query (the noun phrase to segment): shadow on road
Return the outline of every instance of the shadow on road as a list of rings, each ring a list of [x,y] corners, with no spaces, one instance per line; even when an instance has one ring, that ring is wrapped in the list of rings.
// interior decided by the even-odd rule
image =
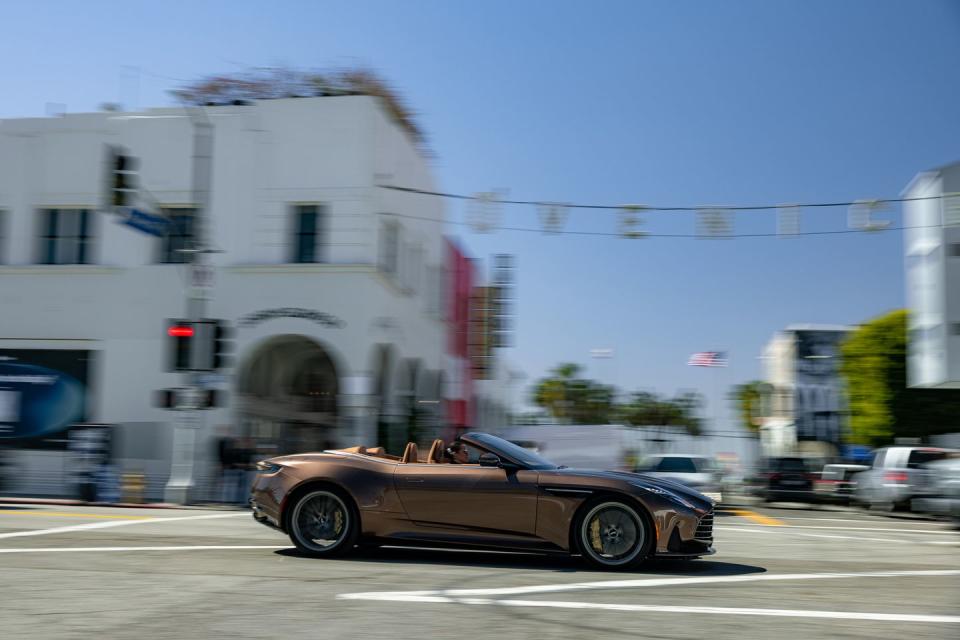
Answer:
[[[343,561],[378,564],[412,564],[524,570],[538,570],[571,573],[583,572],[598,573],[597,569],[590,567],[581,558],[559,555],[524,553],[450,550],[446,549],[429,549],[409,547],[360,548]],[[716,576],[736,575],[767,572],[765,568],[757,566],[709,560],[655,560],[635,570],[612,572],[608,575],[638,574]],[[291,548],[274,551],[277,555],[319,561]]]
[[[34,507],[22,506],[8,505],[0,505],[0,512],[5,511],[14,511],[33,510],[37,509]]]

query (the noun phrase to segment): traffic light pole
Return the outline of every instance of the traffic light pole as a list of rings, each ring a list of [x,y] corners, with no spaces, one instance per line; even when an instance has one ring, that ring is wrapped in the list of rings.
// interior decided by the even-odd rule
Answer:
[[[192,222],[193,245],[187,249],[189,274],[187,291],[186,314],[195,328],[205,316],[206,304],[212,282],[212,268],[209,262],[209,246],[207,220],[212,172],[213,126],[202,106],[190,108],[189,113],[194,132],[192,190],[195,209]],[[164,499],[167,503],[186,504],[191,501],[195,492],[195,463],[197,447],[203,422],[200,411],[201,388],[194,372],[184,372],[185,398],[176,402],[180,418],[174,425],[170,477],[165,488]]]

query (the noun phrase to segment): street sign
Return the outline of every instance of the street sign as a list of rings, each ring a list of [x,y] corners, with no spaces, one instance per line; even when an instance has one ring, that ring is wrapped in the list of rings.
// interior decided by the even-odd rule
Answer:
[[[126,214],[119,222],[142,232],[159,237],[165,235],[170,221],[165,217],[130,208],[126,210]]]
[[[210,297],[214,282],[214,271],[213,266],[205,263],[197,262],[193,262],[190,269],[191,289],[191,297],[198,299],[209,299]]]
[[[225,375],[218,373],[205,373],[194,376],[193,383],[199,387],[206,388],[215,387],[215,386],[224,384],[227,380]]]

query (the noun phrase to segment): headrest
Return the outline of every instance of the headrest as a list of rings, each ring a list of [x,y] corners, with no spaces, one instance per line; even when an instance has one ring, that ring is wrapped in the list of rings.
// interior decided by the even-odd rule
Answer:
[[[403,456],[401,460],[402,463],[415,463],[419,462],[418,448],[415,442],[409,442],[406,447]]]
[[[427,457],[427,463],[438,463],[443,462],[441,458],[443,454],[444,442],[440,439],[435,439],[432,444]]]

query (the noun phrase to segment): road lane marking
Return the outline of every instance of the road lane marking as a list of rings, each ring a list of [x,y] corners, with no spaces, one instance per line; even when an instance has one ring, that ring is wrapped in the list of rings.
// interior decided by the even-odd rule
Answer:
[[[250,513],[230,513],[226,514],[215,514],[161,518],[160,517],[147,519],[100,522],[79,524],[45,529],[0,533],[0,539],[46,535],[79,531],[108,528],[141,524],[152,524],[179,521],[214,519],[244,516],[250,518]]]
[[[365,600],[422,603],[440,603],[478,605],[583,609],[635,612],[764,616],[932,623],[960,623],[960,616],[929,614],[810,610],[657,605],[649,604],[613,604],[577,601],[556,601],[501,599],[476,596],[494,596],[640,587],[744,582],[887,577],[919,577],[960,575],[960,570],[917,570],[909,571],[803,574],[757,574],[734,576],[713,576],[690,578],[663,578],[497,588],[355,593],[336,595],[339,600]]]
[[[831,530],[854,531],[868,531],[925,534],[949,534],[953,533],[950,529],[944,528],[939,530],[927,529],[892,528],[872,527],[856,527],[813,525],[794,525],[784,524],[783,526],[793,529],[812,529]],[[723,522],[724,526],[747,527],[752,525],[747,523],[727,522]]]
[[[151,519],[155,519],[155,516],[138,516],[111,514],[81,513],[65,512],[39,511],[10,511],[0,510],[0,515],[13,516],[38,516],[61,517],[74,517],[94,519],[125,519],[130,520]]]
[[[753,511],[745,509],[732,509],[728,511],[735,515],[746,518],[753,521],[753,522],[767,526],[784,526],[784,522],[775,518],[769,517]]]
[[[875,515],[871,517],[864,513],[865,517],[859,518],[844,518],[812,517],[788,516],[779,515],[779,519],[788,520],[813,521],[822,521],[851,522],[864,524],[875,523],[890,523],[892,519],[885,517]],[[942,526],[940,523],[915,519],[909,519],[908,522],[912,525],[917,525]]]
[[[502,600],[476,598],[457,599],[451,598],[433,597],[425,602],[477,605],[488,605],[520,607],[587,609],[630,612],[700,614],[713,615],[736,615],[854,620],[893,622],[937,623],[960,624],[960,616],[925,614],[902,614],[842,611],[716,607],[618,604],[566,601]]]
[[[796,531],[792,531],[797,527],[787,527],[774,530],[767,528],[761,529],[744,526],[730,527],[717,527],[716,530],[766,534],[779,533],[796,536],[820,538],[841,539],[860,541],[895,542],[895,543],[918,544],[960,545],[960,538],[953,540],[905,539],[901,538],[878,538],[859,535],[847,536],[836,534],[819,534]]]
[[[338,594],[336,599],[353,600],[375,600],[416,601],[422,597],[459,597],[532,594],[577,591],[687,585],[739,583],[744,582],[871,578],[898,577],[923,577],[960,575],[960,569],[937,569],[933,570],[916,570],[852,572],[783,574],[765,573],[725,576],[675,577],[570,583],[493,588],[371,592]]]
[[[264,550],[293,549],[288,545],[197,545],[187,546],[180,545],[176,546],[134,546],[124,547],[120,546],[112,547],[73,547],[37,548],[12,548],[0,549],[0,554],[56,552],[122,552],[145,551],[181,551],[204,550]]]

